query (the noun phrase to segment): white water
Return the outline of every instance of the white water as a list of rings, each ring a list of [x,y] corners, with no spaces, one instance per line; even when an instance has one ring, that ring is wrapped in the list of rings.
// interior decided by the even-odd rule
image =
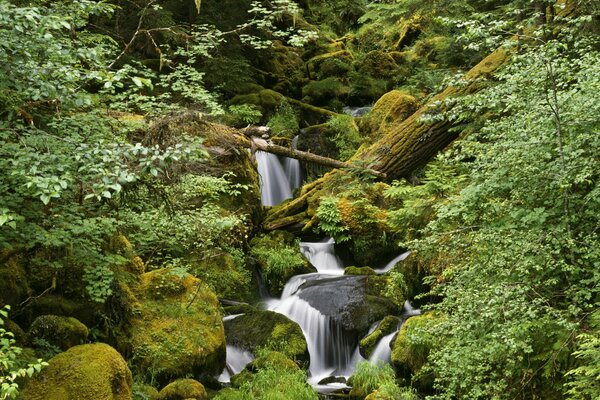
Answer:
[[[372,363],[376,363],[380,361],[387,363],[391,362],[391,342],[395,335],[396,335],[397,331],[395,331],[380,339],[377,345],[371,354],[369,361]]]
[[[241,372],[245,367],[249,363],[254,360],[254,356],[249,352],[233,346],[227,345],[226,348],[226,367],[218,378],[218,382],[226,383],[230,382],[231,376],[235,375]]]
[[[370,111],[374,107],[370,106],[354,107],[348,107],[348,106],[343,108],[343,112],[346,114],[350,115],[353,117],[360,117],[364,115]]]
[[[412,252],[408,251],[404,253],[403,253],[396,257],[391,261],[384,267],[383,268],[375,269],[375,273],[381,274],[390,271],[397,263],[406,259],[411,253]]]
[[[292,191],[298,188],[302,185],[303,179],[301,165],[299,160],[287,157],[284,157],[283,162],[283,168],[291,189]],[[297,149],[298,136],[295,136],[292,141],[292,149]]]
[[[256,151],[256,157],[258,168],[258,172],[260,176],[261,196],[262,204],[266,206],[272,206],[280,204],[283,201],[292,197],[292,190],[282,166],[277,156],[263,151]]]
[[[335,241],[331,238],[330,238],[323,242],[300,242],[300,249],[301,252],[317,270],[320,273],[335,275],[343,275],[344,267],[342,262],[336,254],[334,249]]]

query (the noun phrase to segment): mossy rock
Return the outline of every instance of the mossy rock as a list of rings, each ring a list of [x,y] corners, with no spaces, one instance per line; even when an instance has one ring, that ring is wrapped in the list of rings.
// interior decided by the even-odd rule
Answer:
[[[138,383],[134,383],[133,388],[134,400],[156,400],[159,392],[156,388],[150,385],[146,384]]]
[[[390,281],[391,277],[388,275],[371,275],[366,277],[366,290],[367,294],[385,299],[392,302],[401,310],[407,298],[404,287],[399,287],[395,285]]]
[[[375,136],[379,137],[402,122],[416,111],[419,105],[418,101],[412,96],[402,91],[397,90],[393,90],[382,96],[375,104],[373,108],[367,116],[365,116],[361,122],[361,127]]]
[[[4,320],[4,329],[9,332],[13,333],[13,338],[17,346],[21,346],[25,344],[26,340],[26,333],[18,324],[11,320]]]
[[[27,274],[23,264],[23,256],[16,254],[12,254],[0,262],[0,308],[6,304],[14,306],[19,304],[31,295],[31,290],[28,283]]]
[[[316,272],[316,270],[301,253],[298,240],[290,233],[283,231],[272,231],[267,234],[261,235],[252,239],[250,243],[251,253],[256,260],[262,272],[266,286],[270,294],[274,296],[280,296],[287,281],[295,275]]]
[[[265,89],[258,92],[235,96],[230,100],[230,104],[234,105],[245,104],[255,105],[261,112],[266,119],[273,114],[285,99],[285,96],[273,90]]]
[[[310,73],[318,74],[322,73],[322,68],[326,63],[330,63],[333,61],[338,63],[349,64],[352,62],[353,58],[352,53],[349,51],[343,49],[315,56],[307,62],[307,68]]]
[[[419,294],[428,292],[429,290],[428,286],[422,282],[429,273],[429,268],[432,267],[418,257],[418,253],[413,252],[404,260],[397,263],[392,270],[403,274],[407,290],[406,297],[412,299]],[[420,304],[418,299],[415,304]]]
[[[358,64],[358,70],[365,74],[375,77],[391,77],[395,72],[398,67],[393,57],[387,52],[380,50],[373,50],[365,55],[363,59]]]
[[[131,324],[131,338],[127,344],[131,349],[131,357],[136,360],[135,365],[139,372],[152,376],[161,382],[191,374],[216,374],[223,369],[225,362],[225,339],[219,303],[215,294],[206,284],[190,275],[180,276],[167,269],[159,269],[141,275],[139,285],[135,290],[138,301]]]
[[[204,400],[208,399],[208,395],[203,385],[199,382],[193,379],[180,379],[171,383],[162,389],[155,400],[184,400],[189,399],[200,400]]]
[[[100,343],[75,346],[49,360],[49,365],[40,373],[33,376],[24,389],[21,395],[21,399],[28,400],[132,400],[132,375],[125,361],[117,351],[108,345]]]
[[[238,304],[234,305],[228,306],[223,307],[225,315],[233,315],[244,314],[250,312],[256,311],[258,309],[257,308],[249,304]]]
[[[371,268],[366,266],[362,267],[350,266],[344,269],[344,275],[376,275],[376,272]]]
[[[82,299],[78,301],[56,294],[48,294],[35,299],[26,306],[26,313],[30,318],[27,324],[31,324],[36,316],[43,315],[55,315],[67,317],[74,317],[86,325],[91,326],[97,322],[97,312],[99,309],[98,305]]]
[[[333,77],[329,77],[318,81],[311,81],[302,88],[302,94],[303,98],[302,101],[320,106],[325,106],[330,105],[331,101],[335,99],[345,99],[349,93],[350,89],[339,79]]]
[[[388,316],[383,319],[372,333],[362,339],[359,343],[359,349],[362,356],[368,359],[378,343],[383,337],[390,334],[395,331],[398,325],[399,321],[398,317],[392,316]]]
[[[306,340],[299,325],[285,316],[281,314],[270,311],[260,311],[256,311],[250,312],[225,322],[225,326],[227,339],[227,343],[251,352],[256,353],[258,349],[262,348],[281,352],[287,357],[303,361],[308,360],[308,351]]]
[[[76,318],[53,315],[43,315],[36,318],[33,322],[28,333],[28,339],[31,345],[35,346],[37,340],[44,340],[51,344],[56,346],[64,351],[74,346],[82,344],[86,341],[90,330]]]
[[[402,326],[392,346],[391,360],[394,367],[401,376],[408,377],[420,371],[427,361],[427,360],[434,338],[431,328],[443,321],[443,317],[440,313],[430,312],[421,315],[408,318]]]

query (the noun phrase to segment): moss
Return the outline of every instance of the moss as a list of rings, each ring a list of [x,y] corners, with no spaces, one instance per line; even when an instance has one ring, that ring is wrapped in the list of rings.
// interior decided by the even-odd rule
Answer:
[[[431,332],[432,327],[440,323],[443,317],[439,313],[431,312],[409,318],[402,326],[393,344],[391,357],[392,363],[398,373],[406,377],[411,375],[420,371],[425,364],[431,348],[433,344],[433,336]]]
[[[394,90],[382,96],[375,104],[373,108],[367,116],[365,116],[361,122],[361,127],[365,130],[372,133],[372,137],[375,138],[382,136],[411,115],[416,111],[419,105],[416,99],[412,96],[404,92],[398,90]]]
[[[321,74],[323,66],[327,63],[331,63],[332,61],[338,63],[349,64],[353,59],[352,53],[346,50],[339,50],[327,53],[318,55],[310,59],[307,63],[307,68],[310,73]]]
[[[15,254],[4,260],[0,266],[0,307],[6,304],[13,305],[17,305],[30,296],[31,292],[28,282],[26,272],[23,266],[23,261],[22,256]]]
[[[349,88],[342,82],[338,78],[330,77],[322,80],[310,82],[302,88],[303,101],[305,102],[322,106],[328,105],[332,100],[345,98],[349,92]]]
[[[251,253],[255,257],[262,272],[270,295],[277,296],[281,294],[286,283],[292,276],[305,273],[317,272],[302,255],[299,248],[299,244],[293,235],[284,231],[272,231],[267,234],[255,237],[250,243]]]
[[[365,55],[364,57],[358,65],[358,70],[365,74],[375,77],[390,77],[395,73],[398,66],[392,56],[387,52],[379,50],[373,50]]]
[[[224,311],[226,315],[233,315],[242,314],[255,311],[257,310],[254,306],[247,304],[235,304],[237,305],[228,306],[224,307]]]
[[[307,344],[302,331],[298,324],[281,314],[270,311],[256,311],[247,313],[236,318],[225,322],[225,326],[227,338],[227,342],[232,345],[245,349],[254,353],[261,348],[282,352],[286,356],[294,359],[305,360],[308,358]]]
[[[134,382],[133,387],[133,400],[156,400],[159,393],[157,389],[152,386],[146,384],[138,383]]]
[[[372,268],[368,267],[364,267],[348,266],[350,267],[346,267],[344,271],[344,275],[376,275],[375,271]]]
[[[298,371],[300,368],[297,363],[292,360],[283,353],[275,351],[270,351],[250,362],[245,368],[245,369],[231,378],[231,384],[235,387],[240,387],[251,381],[255,373],[264,368],[271,368],[280,371]]]
[[[130,400],[132,396],[132,376],[126,362],[116,350],[105,344],[98,343],[75,346],[51,359],[48,366],[39,374],[35,375],[25,388],[20,397],[24,400],[67,400],[71,399],[86,400]]]
[[[199,382],[193,379],[180,379],[171,383],[161,390],[156,400],[184,400],[188,399],[201,400],[205,400],[209,398],[203,385]]]
[[[362,339],[359,343],[359,347],[361,355],[366,358],[369,358],[372,352],[380,340],[385,336],[395,331],[398,325],[399,321],[398,317],[392,316],[387,316],[382,320],[374,331],[370,334]]]
[[[243,104],[250,104],[256,106],[266,118],[274,114],[285,98],[282,94],[270,89],[264,89],[260,91],[253,93],[235,96],[230,100],[230,104],[234,105]]]
[[[78,320],[76,318],[53,315],[43,315],[36,318],[33,322],[28,333],[28,339],[30,343],[35,345],[36,340],[42,339],[64,351],[71,347],[81,344],[87,339],[89,332],[88,328]]]
[[[142,274],[139,286],[134,290],[139,302],[134,312],[136,316],[132,321],[130,346],[134,363],[140,373],[150,375],[161,381],[197,373],[217,373],[222,370],[225,360],[225,339],[219,303],[215,294],[206,284],[190,275],[182,276],[173,274],[166,268]]]
[[[397,285],[392,280],[393,277],[389,275],[372,275],[367,277],[366,288],[368,294],[374,296],[383,298],[392,302],[399,308],[402,308],[406,299],[405,288]]]
[[[13,333],[13,340],[14,338],[16,346],[21,346],[25,343],[26,339],[26,334],[22,328],[16,323],[10,320],[4,320],[4,329],[9,332]]]
[[[26,310],[28,315],[36,316],[43,315],[56,315],[68,317],[68,316],[76,318],[84,324],[91,326],[97,322],[97,316],[98,306],[82,299],[78,301],[54,294],[48,294],[41,297],[37,298],[27,305]],[[31,319],[29,323],[33,322]]]

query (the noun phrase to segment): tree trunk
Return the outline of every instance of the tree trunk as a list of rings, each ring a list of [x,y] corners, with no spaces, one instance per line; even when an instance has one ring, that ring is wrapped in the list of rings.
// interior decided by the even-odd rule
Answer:
[[[500,48],[487,57],[465,74],[464,79],[468,83],[462,87],[450,87],[433,98],[406,120],[401,122],[387,134],[366,149],[357,153],[352,160],[364,163],[371,169],[382,173],[390,180],[406,177],[416,169],[426,164],[432,157],[458,137],[458,132],[449,132],[454,125],[452,121],[445,119],[433,122],[427,122],[421,118],[428,114],[435,114],[449,108],[442,103],[450,98],[475,92],[482,88],[479,80],[491,74],[507,60],[509,53],[506,49]],[[263,226],[266,230],[281,229],[288,229],[296,231],[300,228],[305,231],[315,224],[315,213],[322,194],[331,192],[331,188],[326,189],[330,181],[337,175],[345,172],[334,170],[318,180],[303,187],[299,197],[269,210]]]

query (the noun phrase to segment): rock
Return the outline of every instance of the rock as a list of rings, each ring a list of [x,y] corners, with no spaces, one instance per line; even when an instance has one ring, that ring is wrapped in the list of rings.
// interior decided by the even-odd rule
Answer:
[[[372,268],[368,267],[361,267],[349,266],[344,269],[344,275],[357,275],[361,276],[372,275],[376,275],[375,271]]]
[[[31,293],[27,278],[26,271],[22,264],[22,257],[17,254],[4,254],[0,253],[0,308],[5,305],[17,305],[29,297]]]
[[[346,383],[346,377],[340,376],[330,376],[325,378],[324,378],[318,382],[318,385],[327,385],[333,383]]]
[[[134,383],[133,388],[134,395],[134,399],[147,400],[156,400],[159,393],[157,389],[150,385],[138,383]]]
[[[42,339],[64,351],[74,346],[84,343],[88,337],[89,331],[87,327],[75,318],[53,315],[43,315],[36,318],[29,329],[28,336],[29,343],[35,347],[36,341]]]
[[[419,106],[418,101],[412,96],[404,92],[397,90],[392,90],[378,99],[370,113],[365,116],[361,122],[361,128],[368,132],[371,132],[372,136],[379,137],[389,131],[395,126],[399,124],[415,112]]]
[[[13,333],[13,338],[17,346],[21,346],[25,344],[26,340],[26,334],[22,328],[16,323],[10,320],[4,320],[4,329],[9,332]]]
[[[219,302],[213,291],[200,280],[189,275],[182,276],[172,273],[167,269],[160,269],[141,275],[141,283],[135,290],[138,301],[134,311],[136,317],[132,320],[130,345],[132,357],[139,371],[149,375],[161,382],[191,374],[197,375],[203,373],[216,374],[223,369],[225,362],[225,338]]]
[[[106,344],[97,343],[75,346],[51,359],[48,366],[40,373],[33,376],[24,389],[21,395],[22,400],[132,400],[132,375],[125,361],[117,351]]]
[[[362,356],[368,359],[378,343],[383,337],[395,331],[397,328],[399,321],[398,317],[392,316],[386,316],[372,333],[365,337],[359,342],[359,346],[360,352]]]
[[[250,312],[225,322],[225,327],[228,344],[256,353],[258,349],[263,348],[281,352],[287,357],[300,360],[308,360],[308,353],[306,340],[299,325],[285,316],[281,314],[270,311],[257,311]]]
[[[292,360],[282,353],[275,351],[271,351],[252,361],[238,374],[234,375],[231,379],[232,386],[237,387],[241,387],[243,384],[251,381],[255,373],[264,368],[272,368],[278,371],[298,371],[300,368],[297,363]]]
[[[421,315],[408,318],[401,328],[392,346],[391,360],[394,367],[400,375],[408,378],[413,374],[419,372],[426,362],[431,347],[433,343],[433,336],[430,329],[441,322],[443,317],[438,313],[434,312],[430,312]]]
[[[366,332],[372,323],[388,315],[399,313],[399,307],[391,301],[382,297],[371,295],[368,287],[369,277],[363,276],[342,276],[338,277],[315,280],[310,280],[300,286],[298,294],[300,298],[306,301],[313,307],[329,317],[347,331]]]
[[[205,400],[209,398],[203,385],[199,382],[193,379],[180,379],[171,383],[161,390],[156,399],[157,400],[184,400],[188,399],[201,400]]]

